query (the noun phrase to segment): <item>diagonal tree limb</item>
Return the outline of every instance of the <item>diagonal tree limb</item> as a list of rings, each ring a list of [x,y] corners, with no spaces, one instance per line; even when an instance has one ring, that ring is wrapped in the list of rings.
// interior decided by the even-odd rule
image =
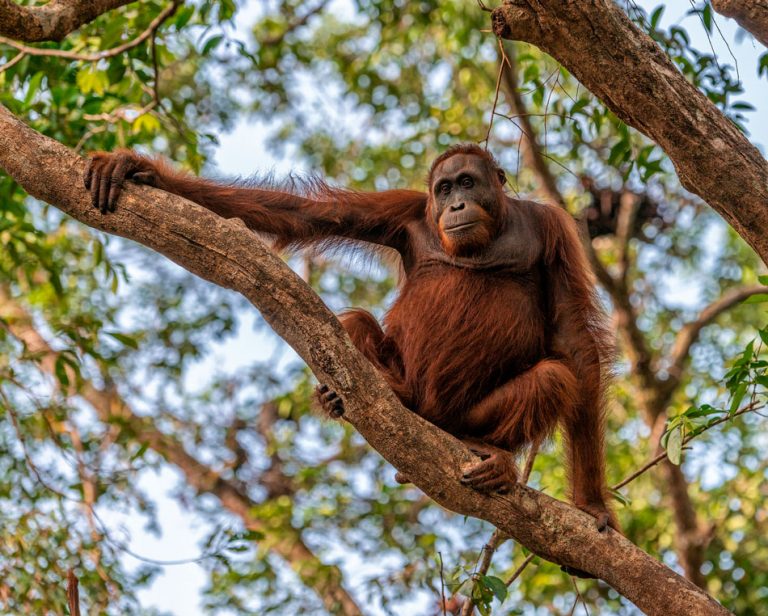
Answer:
[[[726,17],[735,19],[738,24],[753,35],[759,42],[768,48],[768,0],[712,0],[712,6],[714,10]]]
[[[292,568],[304,585],[315,590],[329,612],[343,616],[359,616],[362,612],[352,596],[345,590],[340,569],[322,563],[305,543],[300,533],[287,521],[276,530],[255,515],[252,510],[260,504],[253,500],[234,482],[228,480],[187,452],[183,444],[173,437],[160,431],[150,418],[137,415],[114,388],[102,389],[87,380],[77,386],[78,378],[71,367],[66,365],[70,385],[65,395],[83,397],[95,411],[100,421],[109,424],[119,418],[120,422],[135,434],[138,441],[147,445],[159,455],[182,471],[188,483],[200,494],[209,493],[218,498],[226,509],[241,519],[246,529],[264,532],[265,538],[259,543],[284,560]],[[12,298],[4,288],[0,286],[0,326],[25,345],[28,351],[36,356],[40,369],[54,377],[59,353],[53,349],[35,327],[32,317],[23,306]]]
[[[659,144],[673,162],[683,186],[703,199],[727,220],[764,261],[768,259],[768,163],[738,128],[680,73],[656,43],[632,23],[618,5],[611,0],[583,0],[575,3],[558,0],[508,0],[492,12],[493,31],[498,37],[529,42],[550,54],[597,96],[622,120]]]
[[[12,0],[0,0],[0,34],[19,40],[28,42],[59,41],[81,26],[92,21],[102,14],[119,7],[130,3],[135,0],[53,0],[42,6],[23,6]]]
[[[704,616],[729,614],[714,599],[611,529],[599,533],[591,516],[535,490],[518,484],[508,495],[482,494],[461,485],[460,477],[475,459],[461,442],[401,406],[379,373],[354,348],[338,321],[311,289],[239,221],[224,219],[177,196],[143,186],[128,186],[117,212],[104,217],[93,209],[82,185],[84,161],[66,147],[31,130],[0,105],[0,165],[33,196],[46,201],[92,227],[136,240],[210,281],[241,293],[255,305],[273,328],[303,357],[320,381],[335,389],[345,402],[345,417],[378,452],[438,503],[454,512],[486,520],[545,559],[592,573],[608,583],[648,614],[670,616],[696,614]]]

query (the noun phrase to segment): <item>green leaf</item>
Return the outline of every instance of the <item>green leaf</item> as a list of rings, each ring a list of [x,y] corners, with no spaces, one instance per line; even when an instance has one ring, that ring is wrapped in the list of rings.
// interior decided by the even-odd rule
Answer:
[[[263,532],[256,530],[249,530],[242,533],[242,537],[244,540],[257,542],[263,540],[266,536]]]
[[[67,363],[65,358],[63,355],[59,355],[56,360],[54,369],[55,375],[60,384],[64,387],[68,387],[70,383],[67,373],[66,368]]]
[[[88,94],[92,92],[100,96],[104,94],[109,85],[109,79],[106,72],[96,69],[92,65],[79,71],[75,81],[83,94]]]
[[[682,428],[678,427],[669,433],[666,445],[666,449],[669,459],[673,464],[678,465],[681,463],[682,451],[682,443],[683,439]]]
[[[583,110],[589,103],[589,99],[582,98],[574,103],[570,110],[570,115],[575,115]]]
[[[629,148],[629,143],[624,140],[621,140],[612,147],[608,159],[608,163],[611,165],[616,165],[621,162],[622,158]]]
[[[734,392],[730,407],[730,412],[731,414],[737,411],[746,393],[749,384],[746,382],[741,382],[738,386]]]
[[[764,387],[768,388],[768,375],[760,375],[755,378],[755,382],[760,385]]]
[[[140,458],[145,454],[149,447],[149,443],[143,443],[137,451],[137,452],[132,455],[130,459],[131,463],[132,462]]]
[[[725,411],[721,409],[716,408],[709,405],[703,405],[699,407],[691,407],[683,414],[687,417],[691,419],[717,414],[725,413]]]
[[[768,301],[768,293],[760,293],[751,296],[742,303],[747,304],[753,304],[762,303]]]
[[[494,576],[480,576],[482,581],[491,591],[501,603],[507,598],[507,587],[503,580]]]
[[[139,348],[138,341],[133,337],[117,332],[105,332],[110,336],[124,344],[124,345],[136,350]]]
[[[665,5],[660,5],[651,13],[650,20],[650,25],[653,30],[657,29],[660,19],[665,9]]]
[[[44,74],[42,71],[39,71],[31,78],[27,87],[27,92],[23,102],[25,106],[29,105],[32,101],[35,95],[38,91],[40,87]]]
[[[758,72],[758,76],[762,76],[764,72],[768,75],[768,51],[760,57],[759,62]]]
[[[624,506],[631,506],[631,499],[626,496],[619,491],[611,489],[610,492],[612,497],[619,502]]]
[[[713,20],[712,7],[710,3],[706,2],[702,11],[702,18],[703,24],[708,33],[712,33]]]
[[[131,126],[134,133],[140,133],[142,132],[151,134],[157,132],[161,127],[159,120],[153,115],[149,113],[144,113],[135,119]]]
[[[202,49],[201,54],[203,56],[207,55],[217,47],[221,43],[224,38],[224,35],[216,35],[207,40]]]

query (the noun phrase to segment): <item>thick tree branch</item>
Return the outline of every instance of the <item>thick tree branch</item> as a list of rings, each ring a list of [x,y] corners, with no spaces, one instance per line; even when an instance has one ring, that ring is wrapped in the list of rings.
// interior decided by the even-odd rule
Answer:
[[[738,24],[753,35],[759,41],[768,48],[768,0],[712,0],[712,7],[719,13],[726,17],[735,19]]]
[[[492,12],[493,30],[499,37],[529,42],[549,53],[596,95],[621,119],[659,144],[671,159],[684,186],[701,197],[725,218],[767,263],[768,256],[768,163],[733,123],[728,119],[694,86],[679,72],[657,44],[630,21],[618,5],[611,0],[587,0],[565,3],[560,0],[509,0]]]
[[[251,499],[242,489],[193,457],[177,439],[158,430],[150,418],[137,415],[115,389],[100,389],[87,380],[78,385],[78,376],[67,364],[66,369],[69,379],[68,396],[80,396],[90,404],[102,423],[111,424],[117,419],[132,432],[140,443],[144,443],[170,463],[182,471],[188,483],[200,494],[209,493],[217,497],[225,508],[240,518],[247,529],[263,532],[265,537],[261,544],[286,561],[295,572],[304,585],[315,590],[330,613],[346,616],[358,616],[362,613],[355,601],[343,587],[341,571],[336,567],[324,564],[305,544],[301,535],[288,521],[275,532],[274,528],[255,516],[253,511],[259,504]],[[24,344],[28,351],[36,357],[42,370],[56,379],[56,363],[59,355],[35,327],[31,316],[22,305],[11,298],[6,289],[0,288],[0,324],[13,336]],[[90,508],[95,504],[92,498],[87,504]]]
[[[46,201],[92,227],[139,241],[211,282],[239,291],[256,306],[273,328],[303,357],[320,381],[335,389],[345,402],[345,417],[379,453],[439,504],[455,512],[487,520],[538,555],[558,563],[589,572],[604,580],[650,615],[728,614],[716,601],[614,531],[598,532],[592,517],[531,488],[517,484],[508,495],[485,495],[461,485],[462,473],[476,458],[456,439],[402,407],[377,371],[356,351],[337,320],[310,288],[239,221],[223,219],[178,197],[142,186],[130,186],[122,198],[117,212],[104,217],[91,207],[89,196],[82,187],[83,160],[66,147],[31,130],[0,105],[0,165],[33,196]]]
[[[41,6],[22,6],[13,0],[0,0],[0,33],[11,38],[28,42],[59,41],[81,26],[92,21],[102,14],[121,6],[129,4],[135,0],[51,0],[48,4]]]

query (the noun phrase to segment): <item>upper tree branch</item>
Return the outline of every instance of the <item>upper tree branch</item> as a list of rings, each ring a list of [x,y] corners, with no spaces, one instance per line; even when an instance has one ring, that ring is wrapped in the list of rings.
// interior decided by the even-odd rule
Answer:
[[[768,0],[712,0],[712,5],[715,10],[724,16],[735,19],[740,26],[755,36],[763,45],[768,47]]]
[[[11,38],[28,42],[59,41],[81,26],[92,21],[102,14],[116,8],[130,3],[135,0],[51,0],[48,4],[41,6],[21,6],[13,0],[0,0],[0,33]]]
[[[401,406],[378,372],[354,348],[338,321],[311,289],[237,219],[226,220],[181,198],[143,186],[130,186],[122,198],[117,212],[104,217],[92,207],[81,182],[85,162],[66,147],[31,130],[0,105],[0,165],[33,196],[45,200],[88,225],[141,242],[208,280],[240,292],[255,305],[275,330],[301,355],[319,379],[338,392],[345,402],[345,417],[379,453],[439,504],[455,512],[487,520],[538,555],[558,563],[596,574],[650,615],[721,615],[729,613],[716,601],[614,531],[598,532],[592,517],[529,487],[518,485],[507,495],[485,495],[461,485],[460,479],[465,469],[476,460],[461,442]]]
[[[768,255],[768,163],[733,123],[728,119],[694,86],[679,72],[657,44],[630,21],[618,5],[611,0],[583,0],[575,3],[559,0],[509,0],[492,12],[493,29],[497,36],[532,43],[553,56],[598,97],[621,119],[658,143],[671,159],[684,186],[701,197],[723,216],[767,263]]]

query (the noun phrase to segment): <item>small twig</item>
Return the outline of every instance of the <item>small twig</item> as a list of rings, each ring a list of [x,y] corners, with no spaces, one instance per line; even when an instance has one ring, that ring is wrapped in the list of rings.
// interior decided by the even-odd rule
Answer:
[[[571,579],[575,589],[576,595],[576,599],[573,606],[571,613],[572,615],[575,611],[576,606],[579,600],[581,601],[584,607],[587,616],[589,616],[589,611],[586,602],[581,593],[577,585],[576,579],[571,575]]]
[[[153,101],[158,104],[160,103],[159,88],[159,73],[157,56],[156,37],[156,32],[153,32],[151,38],[151,53],[153,72]]]
[[[507,538],[501,531],[495,529],[490,539],[484,546],[482,550],[482,558],[480,564],[472,577],[476,579],[480,576],[487,574],[494,555],[500,544],[504,542]],[[461,616],[471,616],[474,610],[475,604],[473,599],[470,595],[462,607]]]
[[[480,575],[486,575],[490,567],[494,555],[499,546],[506,541],[507,537],[500,531],[496,529],[489,540],[484,546],[482,550],[482,559],[473,577]],[[541,442],[535,442],[531,446],[522,475],[520,478],[520,484],[527,484],[536,457],[539,451]],[[473,610],[475,605],[473,600],[470,596],[462,607],[461,616],[471,616]]]
[[[500,65],[495,87],[494,101],[492,107],[488,128],[484,142],[486,150],[487,150],[492,129],[498,101],[502,77],[504,69],[504,65],[503,61]],[[503,49],[501,39],[499,39],[498,44],[503,54]]]
[[[538,441],[531,444],[531,447],[520,479],[520,483],[527,484],[531,474],[534,464],[536,456],[538,455],[541,443]]]
[[[85,54],[64,50],[33,47],[21,44],[0,35],[0,43],[12,47],[25,55],[55,57],[85,62],[96,62],[100,60],[110,58],[121,54],[140,45],[155,33],[155,32],[169,17],[173,15],[184,0],[173,0],[173,2],[160,13],[156,17],[143,32],[133,39],[117,47],[92,54]]]
[[[509,587],[522,573],[525,569],[535,557],[535,554],[531,553],[526,558],[505,583]]]
[[[441,552],[438,551],[438,555],[440,564],[440,571],[441,593],[441,604],[442,612],[443,616],[446,616],[446,604],[445,587],[444,580],[443,561],[442,557]]]
[[[0,67],[0,73],[1,73],[9,69],[16,64],[26,57],[28,54],[22,51],[13,58],[1,66]]]

